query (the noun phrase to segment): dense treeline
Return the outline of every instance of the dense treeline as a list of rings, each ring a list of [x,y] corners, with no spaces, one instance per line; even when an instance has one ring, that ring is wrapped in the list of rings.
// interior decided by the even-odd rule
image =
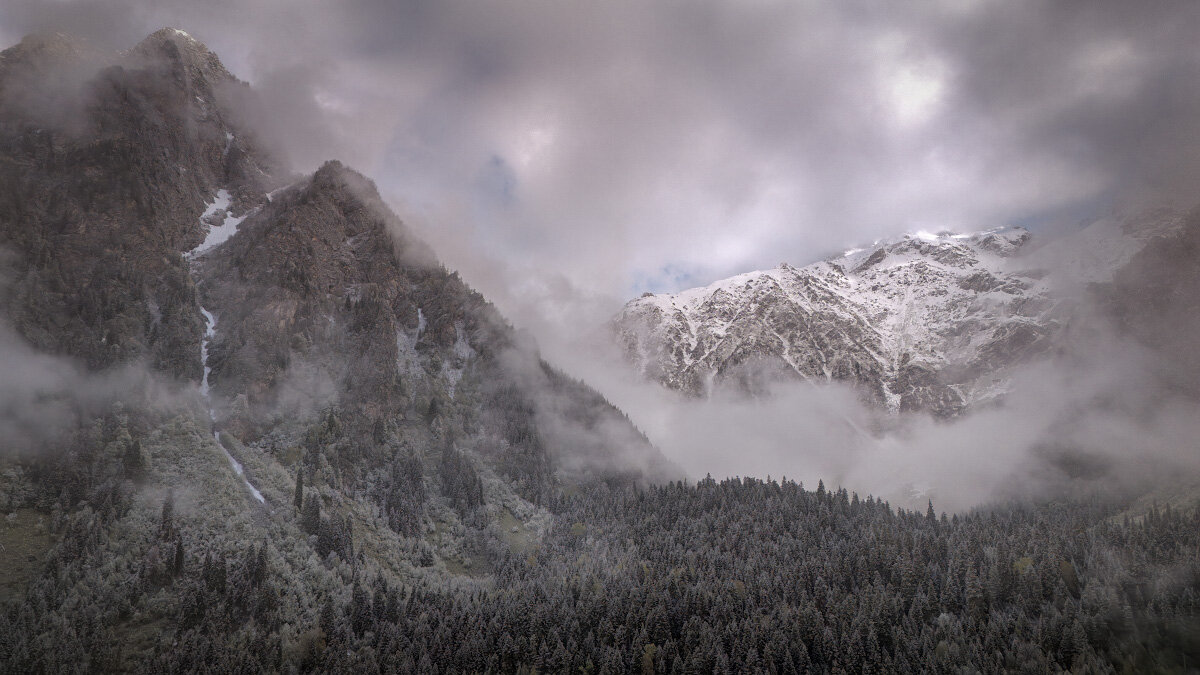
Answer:
[[[196,554],[189,564],[177,562],[182,546],[166,503],[154,537],[154,568],[132,571],[124,614],[144,595],[169,587],[165,640],[135,660],[140,667],[164,673],[199,669],[439,672],[977,672],[1185,670],[1200,662],[1200,515],[1162,507],[1130,520],[1119,505],[1083,497],[1054,503],[1007,505],[951,517],[897,510],[881,500],[787,482],[707,479],[694,486],[677,483],[645,489],[599,483],[555,495],[553,523],[538,545],[522,551],[481,535],[470,540],[490,565],[490,574],[465,584],[429,577],[403,582],[370,568],[351,538],[326,551],[321,565],[341,570],[340,587],[313,588],[265,543],[248,543],[235,556]],[[62,525],[64,549],[22,605],[12,605],[0,620],[0,660],[10,672],[55,669],[63,656],[44,638],[68,627],[78,635],[68,654],[88,657],[92,667],[116,664],[110,629],[101,621],[76,617],[72,587],[95,561],[99,515],[76,515]],[[317,607],[310,614],[287,609]]]

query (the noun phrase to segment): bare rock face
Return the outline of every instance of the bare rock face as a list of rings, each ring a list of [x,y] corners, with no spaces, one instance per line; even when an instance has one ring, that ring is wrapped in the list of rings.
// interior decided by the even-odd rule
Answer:
[[[970,405],[997,395],[992,375],[1045,351],[1056,326],[1047,285],[1037,271],[1027,271],[1018,255],[1031,237],[1023,228],[1004,228],[976,234],[911,235],[800,268],[784,264],[775,269],[746,274],[674,295],[646,295],[627,304],[610,325],[629,360],[647,377],[694,396],[706,396],[715,386],[732,385],[749,392],[763,391],[767,383],[781,379],[849,382],[859,389],[863,398],[893,412],[925,411],[951,417]]]

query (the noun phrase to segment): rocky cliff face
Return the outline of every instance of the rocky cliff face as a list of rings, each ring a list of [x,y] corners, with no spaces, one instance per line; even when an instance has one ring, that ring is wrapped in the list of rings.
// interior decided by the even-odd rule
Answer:
[[[1004,392],[1006,370],[1046,353],[1069,316],[1073,303],[1056,290],[1063,284],[1102,280],[1137,251],[1147,234],[1173,228],[1174,218],[1160,213],[1153,227],[1138,227],[1136,236],[1105,220],[1055,244],[1035,251],[1028,232],[1020,228],[1001,228],[973,234],[918,234],[883,242],[800,268],[784,264],[775,269],[749,273],[672,295],[647,295],[629,302],[610,324],[615,337],[630,362],[647,377],[693,396],[706,396],[714,387],[731,386],[756,394],[775,380],[846,381],[859,389],[864,399],[893,412],[925,411],[944,418],[996,398]]]

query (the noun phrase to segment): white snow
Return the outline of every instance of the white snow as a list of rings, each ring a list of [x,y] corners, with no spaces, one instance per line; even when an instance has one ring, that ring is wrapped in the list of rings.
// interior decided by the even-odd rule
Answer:
[[[959,284],[978,271],[987,271],[1002,282],[1014,280],[1006,258],[981,244],[995,234],[1001,246],[1018,247],[1027,235],[1021,228],[995,228],[981,232],[961,233],[919,231],[895,240],[846,250],[839,256],[800,268],[782,264],[777,268],[746,273],[677,293],[645,296],[629,302],[615,321],[622,340],[640,372],[663,372],[675,378],[698,369],[704,381],[710,381],[725,359],[742,344],[774,354],[803,379],[815,376],[828,380],[831,362],[856,350],[856,359],[873,358],[883,375],[885,406],[894,411],[899,409],[899,396],[885,387],[897,376],[904,358],[934,366],[973,359],[986,340],[972,338],[947,351],[945,335],[952,334],[960,324],[987,336],[1000,325],[1021,318],[1008,316],[1012,296],[1001,291],[977,292]],[[807,332],[792,334],[772,326],[770,316],[780,312],[818,328],[825,336],[816,344]],[[882,250],[885,254],[880,262],[859,270],[862,263]],[[764,315],[758,308],[771,308]]]
[[[241,478],[253,497],[260,503],[265,503],[265,498],[245,477],[243,465],[232,456],[220,441],[220,432],[213,431],[214,439],[221,448],[234,471]]]
[[[200,311],[206,322],[206,326],[205,333],[201,342],[201,360],[203,367],[203,376],[200,390],[202,395],[207,400],[209,396],[209,376],[211,372],[211,368],[208,364],[208,344],[215,333],[215,328],[216,320],[213,314],[200,305]],[[210,417],[214,416],[210,407]]]
[[[1100,221],[1049,244],[1027,243],[1029,232],[1009,226],[964,233],[919,231],[867,247],[853,247],[830,259],[799,268],[788,266],[746,273],[673,294],[648,295],[629,301],[613,321],[620,343],[639,372],[653,374],[671,387],[710,389],[715,375],[738,349],[749,349],[779,360],[803,379],[829,378],[831,364],[846,359],[880,372],[881,404],[897,412],[901,398],[893,389],[904,363],[914,363],[937,371],[950,367],[971,370],[986,359],[985,368],[1003,368],[984,351],[1002,333],[1025,325],[1052,331],[1058,307],[1054,301],[1059,283],[1104,280],[1153,238],[1179,226],[1179,215],[1160,214],[1141,218],[1134,226],[1115,218]],[[1002,372],[991,372],[977,379],[955,384],[955,389],[968,403],[1001,397],[1009,385]],[[807,329],[793,332],[772,323],[777,317]],[[862,263],[882,252],[881,260],[865,268]]]
[[[213,200],[207,207],[201,218],[202,226],[210,228],[204,241],[190,252],[188,256],[195,256],[205,252],[225,242],[237,232],[238,227],[245,219],[248,214],[234,217],[229,209],[233,198],[227,190],[221,188]],[[217,226],[211,226],[207,223],[209,218],[223,212],[225,214],[222,223]]]

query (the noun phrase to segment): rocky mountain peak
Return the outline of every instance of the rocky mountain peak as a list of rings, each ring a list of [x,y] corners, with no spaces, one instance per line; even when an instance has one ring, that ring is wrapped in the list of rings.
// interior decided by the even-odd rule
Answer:
[[[364,208],[369,204],[375,204],[381,200],[377,187],[374,182],[362,174],[337,160],[327,160],[310,177],[304,187],[306,193],[312,195],[322,195],[340,201],[354,201]]]
[[[692,395],[705,396],[716,386],[729,385],[756,393],[779,378],[818,381],[848,381],[860,389],[864,398],[892,411],[927,410],[939,415],[955,415],[969,404],[997,395],[991,378],[983,377],[1038,352],[1051,328],[1045,284],[1011,263],[1031,238],[1023,228],[1007,227],[973,233],[919,232],[864,247],[798,269],[784,262],[774,269],[747,273],[675,294],[648,295],[629,302],[611,324],[626,355],[645,376]]]
[[[221,83],[236,81],[235,77],[228,71],[218,57],[204,44],[181,29],[167,27],[154,32],[129,51],[129,56],[150,60],[160,60],[176,65],[193,88],[207,90]]]
[[[70,36],[31,37],[6,52],[0,90],[0,205],[0,246],[15,253],[14,287],[8,310],[20,334],[40,349],[76,356],[95,369],[147,357],[156,368],[189,379],[199,371],[192,353],[202,327],[183,254],[204,239],[200,215],[223,190],[239,213],[253,206],[272,182],[273,161],[234,120],[236,116],[214,87],[236,82],[204,46],[172,31],[160,31],[123,56],[111,54],[70,62],[86,47]]]

